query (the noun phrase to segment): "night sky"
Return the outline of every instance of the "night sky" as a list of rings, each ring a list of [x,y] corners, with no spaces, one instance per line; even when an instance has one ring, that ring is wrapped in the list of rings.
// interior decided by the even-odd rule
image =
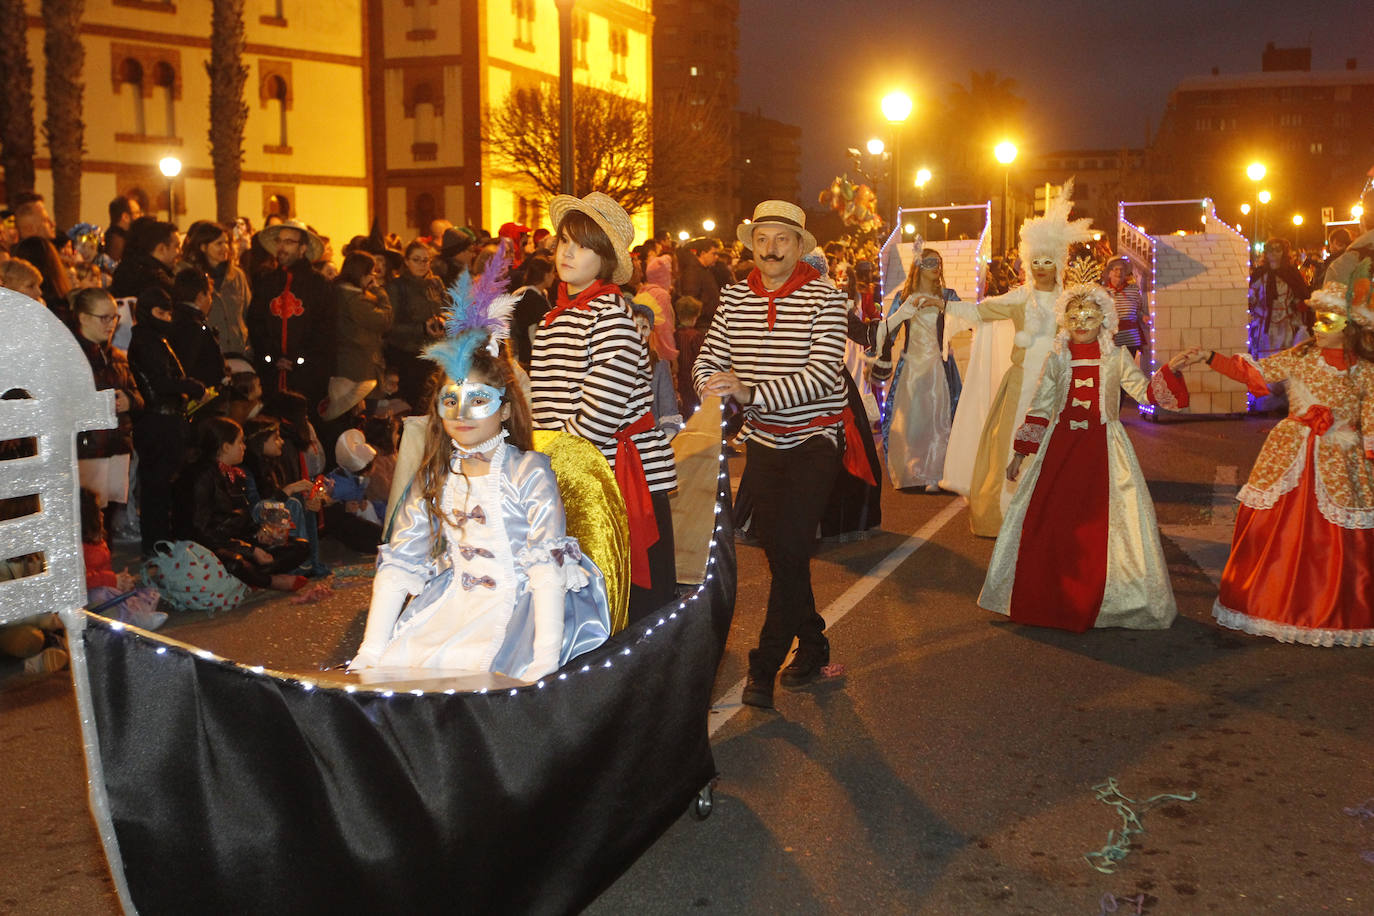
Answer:
[[[1051,4],[1002,0],[940,0],[924,3],[896,0],[790,0],[742,0],[739,20],[740,108],[803,127],[802,196],[807,205],[846,165],[843,151],[883,132],[885,124],[877,101],[890,89],[901,88],[914,98],[913,129],[919,129],[923,97],[946,99],[951,82],[968,83],[970,70],[992,69],[1017,81],[1018,94],[1027,101],[1027,122],[1016,141],[1023,155],[1060,148],[1144,146],[1148,129],[1157,130],[1169,92],[1182,78],[1207,74],[1216,66],[1224,73],[1259,72],[1263,48],[1270,40],[1280,47],[1311,46],[1313,71],[1343,69],[1347,58],[1357,57],[1361,71],[1374,69],[1374,4],[1352,0],[1251,0],[1130,0],[1124,3],[1076,0]],[[903,173],[913,172],[917,164],[903,159]],[[938,197],[938,163],[928,163],[937,173],[933,196]]]

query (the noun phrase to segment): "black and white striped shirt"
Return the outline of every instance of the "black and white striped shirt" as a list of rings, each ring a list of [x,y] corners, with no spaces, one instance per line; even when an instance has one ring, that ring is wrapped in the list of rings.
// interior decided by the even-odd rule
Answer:
[[[843,374],[846,334],[846,298],[823,277],[817,277],[792,293],[776,299],[774,327],[768,328],[768,301],[751,290],[746,280],[722,289],[721,302],[693,368],[693,382],[698,391],[713,373],[730,370],[754,390],[752,403],[746,407],[742,437],[774,448],[789,449],[818,434],[837,440],[839,426],[815,427],[781,435],[756,428],[754,422],[795,428],[815,419],[840,414],[847,404]]]
[[[608,292],[589,301],[590,310],[566,309],[549,325],[539,324],[533,337],[530,373],[532,415],[535,428],[564,430],[595,443],[614,469],[617,442],[614,434],[649,413],[652,400],[647,351],[620,296]],[[665,492],[676,489],[677,483],[673,453],[662,430],[657,428],[632,436],[643,464],[650,491]]]

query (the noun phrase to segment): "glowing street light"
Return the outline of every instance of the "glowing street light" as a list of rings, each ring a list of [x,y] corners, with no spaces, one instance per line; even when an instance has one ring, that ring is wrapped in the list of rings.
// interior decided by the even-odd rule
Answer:
[[[1362,218],[1364,211],[1362,204],[1356,204],[1352,206],[1350,210],[1352,218],[1358,220]]]
[[[181,172],[182,164],[178,158],[171,156],[162,158],[159,162],[159,168],[161,172],[168,180],[168,222],[175,222],[174,189],[174,179]]]
[[[896,123],[904,122],[910,115],[913,108],[913,100],[904,92],[899,90],[888,93],[881,101],[880,106],[886,120]]]
[[[913,107],[913,101],[909,95],[899,90],[894,90],[881,98],[880,107],[883,115],[891,125],[892,156],[890,185],[892,190],[893,224],[900,220],[901,206],[901,163],[900,158],[901,136],[903,124],[911,114]]]
[[[1242,215],[1248,215],[1251,211],[1251,205],[1247,202],[1241,204],[1240,209]]]
[[[1009,175],[1010,167],[1017,155],[1017,147],[1009,141],[1004,140],[996,145],[993,152],[996,161],[1004,166],[1004,193],[1002,198],[1000,226],[1001,251],[1005,251],[1007,247],[1007,218],[1009,187]]]
[[[944,240],[948,241],[948,237],[950,218],[948,217],[943,217],[942,222],[944,226]]]
[[[871,138],[866,145],[867,151],[872,155],[877,156],[881,155],[885,149],[885,143],[879,138]]]
[[[1246,171],[1247,177],[1251,180],[1257,182],[1261,180],[1265,177],[1267,170],[1264,164],[1259,162],[1253,162],[1247,166]]]
[[[1300,214],[1296,214],[1292,217],[1292,221],[1295,226],[1301,226],[1304,222],[1304,217]]]
[[[1292,218],[1292,222],[1295,228],[1294,241],[1294,248],[1300,247],[1301,229],[1304,222],[1304,217],[1300,214],[1294,214]]]
[[[1270,192],[1266,190],[1261,190],[1257,196],[1259,203],[1267,205],[1272,199],[1272,196]]]
[[[716,224],[714,220],[708,218],[702,221],[702,227],[705,232],[711,232],[716,228]]]
[[[688,241],[691,237],[690,233],[685,230],[681,230],[678,234],[679,240],[684,241]]]
[[[931,180],[932,174],[928,168],[922,168],[917,171],[915,179],[915,187],[923,189],[926,184]]]
[[[915,230],[915,225],[909,222],[904,225],[904,232],[909,235],[914,234]]]

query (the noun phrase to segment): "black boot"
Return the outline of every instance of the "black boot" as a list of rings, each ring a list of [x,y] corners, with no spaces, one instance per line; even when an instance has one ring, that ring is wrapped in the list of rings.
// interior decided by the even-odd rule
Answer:
[[[773,699],[774,681],[772,677],[761,677],[751,672],[748,677],[742,696],[742,701],[744,705],[765,709],[774,709]]]
[[[829,646],[827,641],[817,646],[799,646],[790,664],[782,670],[779,680],[783,687],[790,690],[798,689],[813,683],[822,677],[822,669],[829,664]]]

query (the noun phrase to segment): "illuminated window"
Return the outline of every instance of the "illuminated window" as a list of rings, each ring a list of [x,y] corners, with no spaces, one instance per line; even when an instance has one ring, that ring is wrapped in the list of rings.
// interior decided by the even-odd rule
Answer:
[[[588,48],[590,36],[590,28],[589,17],[585,14],[574,15],[573,22],[573,35],[574,67],[582,69],[588,69]]]
[[[535,7],[534,0],[511,0],[511,13],[516,25],[516,33],[513,44],[518,48],[534,51],[533,33],[535,14]]]
[[[611,74],[613,79],[627,80],[627,68],[629,48],[628,33],[624,28],[611,28],[609,34],[609,46],[611,57]]]
[[[119,92],[124,100],[123,121],[131,128],[130,133],[137,136],[146,136],[146,119],[144,106],[143,85],[144,74],[142,65],[136,59],[128,58],[121,63],[119,71]]]

